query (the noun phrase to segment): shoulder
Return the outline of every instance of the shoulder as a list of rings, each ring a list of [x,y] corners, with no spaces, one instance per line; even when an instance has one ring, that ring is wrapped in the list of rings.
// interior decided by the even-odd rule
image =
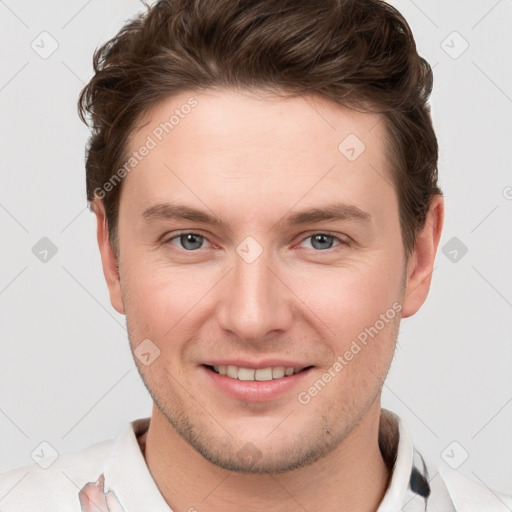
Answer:
[[[402,501],[402,511],[415,512],[420,510],[436,512],[512,512],[512,496],[498,492],[490,488],[483,482],[468,478],[459,472],[440,465],[438,460],[428,455],[424,457],[421,450],[417,450],[402,420],[395,414],[385,410],[384,419],[381,423],[382,436],[389,441],[397,438],[396,430],[398,429],[398,445],[396,449],[396,458],[393,471],[403,475],[403,482],[407,479],[405,495]],[[386,422],[395,427],[395,432],[393,436],[389,434],[391,428],[386,428]],[[380,443],[381,449],[386,453],[386,444]],[[398,482],[397,488],[405,485]],[[388,446],[387,451],[393,452]]]
[[[79,491],[88,483],[96,481],[106,465],[115,440],[111,439],[96,443],[80,451],[61,455],[54,460],[48,458],[32,464],[16,468],[0,474],[0,509],[4,512],[29,512],[33,510],[40,512],[54,512],[58,510],[80,511]]]
[[[456,511],[459,512],[472,512],[482,510],[489,512],[503,512],[512,510],[512,496],[494,491],[483,484],[472,480],[452,469],[439,468],[439,474],[447,489]]]

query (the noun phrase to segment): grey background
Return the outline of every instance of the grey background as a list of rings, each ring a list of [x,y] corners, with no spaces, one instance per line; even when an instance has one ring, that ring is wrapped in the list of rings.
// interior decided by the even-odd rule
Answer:
[[[89,132],[76,115],[76,101],[80,90],[92,75],[91,59],[94,48],[112,36],[142,5],[136,0],[0,1],[1,65],[0,73],[1,143],[1,179],[0,212],[2,258],[0,268],[1,346],[0,471],[31,463],[31,453],[45,440],[60,453],[78,450],[100,440],[117,436],[129,420],[150,415],[152,402],[139,377],[129,349],[124,317],[116,313],[110,305],[96,244],[94,216],[85,208],[84,147]],[[512,69],[512,1],[406,1],[394,2],[412,27],[421,54],[432,64],[436,76],[431,108],[439,141],[441,183],[446,199],[446,219],[429,298],[419,314],[402,322],[398,349],[383,393],[383,405],[402,416],[417,446],[441,466],[460,466],[458,471],[494,489],[512,494],[512,387],[511,383],[512,233],[509,220],[512,207],[511,143]],[[54,43],[41,32],[47,31],[59,47],[44,59],[30,45],[47,52]],[[39,240],[46,236],[56,248],[41,262],[47,242]]]

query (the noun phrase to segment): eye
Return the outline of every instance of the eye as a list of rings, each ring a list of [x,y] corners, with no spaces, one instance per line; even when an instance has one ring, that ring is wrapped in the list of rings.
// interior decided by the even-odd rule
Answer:
[[[320,251],[324,251],[330,249],[335,245],[347,245],[347,242],[338,237],[335,236],[328,233],[317,233],[312,235],[311,235],[304,239],[303,243],[308,240],[311,240],[311,245],[313,249]],[[334,240],[338,242],[337,244],[334,244]]]
[[[198,249],[202,248],[203,242],[205,242],[206,238],[196,233],[188,232],[190,233],[181,233],[172,237],[168,239],[164,242],[166,244],[177,245],[172,242],[176,241],[182,249],[184,249],[187,251],[194,251]]]
[[[191,232],[184,232],[173,236],[164,241],[164,244],[169,244],[189,252],[193,252],[203,248],[204,244],[207,240],[205,237],[197,233]],[[311,248],[317,251],[326,251],[338,245],[348,245],[347,241],[337,236],[326,233],[316,233],[307,237],[303,240],[302,244],[311,239],[310,249]]]

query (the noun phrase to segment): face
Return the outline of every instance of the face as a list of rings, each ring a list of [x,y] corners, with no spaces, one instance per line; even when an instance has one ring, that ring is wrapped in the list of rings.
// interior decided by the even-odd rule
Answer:
[[[119,283],[110,282],[112,304],[126,315],[131,349],[147,353],[145,363],[134,357],[141,375],[161,415],[197,451],[217,465],[230,470],[250,472],[281,472],[315,461],[338,446],[366,414],[379,403],[380,391],[393,355],[404,298],[412,272],[405,258],[400,229],[397,197],[392,185],[383,124],[376,115],[357,113],[313,97],[282,98],[227,91],[181,94],[157,106],[140,124],[130,140],[129,152],[138,151],[140,159],[124,179],[119,212]],[[172,129],[165,124],[175,114]]]

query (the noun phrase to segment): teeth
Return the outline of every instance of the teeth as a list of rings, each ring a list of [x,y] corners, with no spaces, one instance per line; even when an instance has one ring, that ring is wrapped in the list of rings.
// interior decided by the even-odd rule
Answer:
[[[232,365],[220,365],[218,366],[213,366],[214,371],[220,374],[234,379],[238,379],[244,381],[269,381],[275,379],[283,378],[285,376],[290,376],[298,372],[292,367],[286,367],[280,366],[263,368],[258,370],[247,368],[239,367]]]
[[[240,368],[238,370],[238,379],[241,380],[247,381],[251,381],[255,380],[255,371],[254,369]]]
[[[265,381],[272,380],[273,376],[272,368],[268,367],[268,368],[261,369],[257,369],[255,372],[255,380],[260,381]]]
[[[226,375],[229,377],[236,379],[238,378],[238,369],[236,366],[228,365]]]
[[[285,376],[285,368],[281,366],[279,366],[272,369],[272,377],[275,378],[281,378]]]

